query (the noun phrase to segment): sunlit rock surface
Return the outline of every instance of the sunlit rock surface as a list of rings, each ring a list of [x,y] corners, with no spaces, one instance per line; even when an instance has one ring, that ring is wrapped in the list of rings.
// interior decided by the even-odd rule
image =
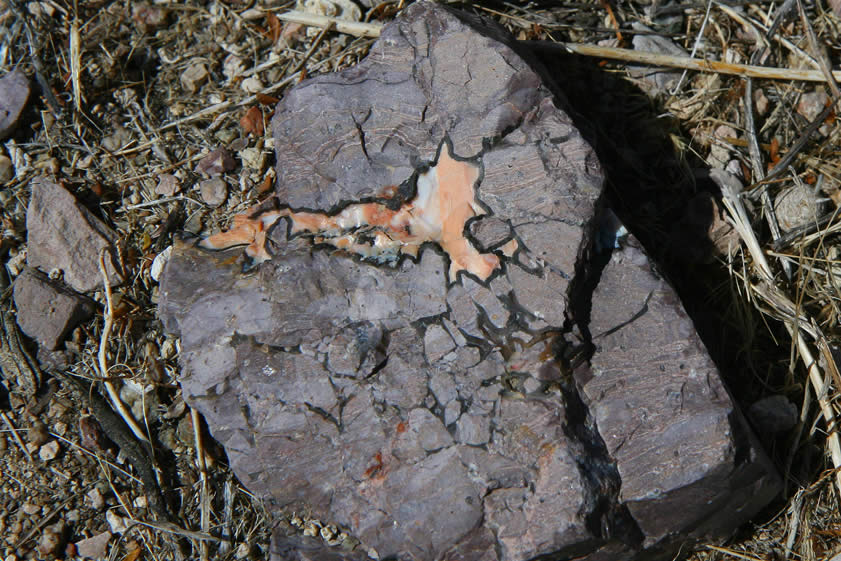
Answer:
[[[430,2],[418,2],[385,29],[367,59],[352,69],[306,81],[289,92],[275,110],[274,126],[278,177],[276,198],[234,221],[231,229],[199,243],[177,243],[161,280],[160,316],[168,329],[182,337],[183,394],[203,414],[241,481],[275,511],[334,526],[352,538],[306,537],[287,523],[276,530],[272,546],[275,559],[525,560],[537,557],[599,559],[671,558],[687,538],[724,535],[766,503],[776,490],[776,477],[748,433],[680,302],[634,242],[598,230],[603,176],[593,153],[534,66],[515,51],[506,33]]]

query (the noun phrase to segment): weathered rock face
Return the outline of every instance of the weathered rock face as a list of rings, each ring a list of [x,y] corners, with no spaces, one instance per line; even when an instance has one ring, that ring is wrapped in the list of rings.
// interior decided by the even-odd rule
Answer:
[[[283,559],[363,559],[366,555],[404,559],[520,560],[550,554],[558,558],[629,559],[659,552],[669,557],[682,539],[728,532],[766,503],[775,490],[776,476],[750,442],[716,370],[673,291],[652,273],[645,255],[632,244],[615,254],[601,276],[589,257],[595,254],[602,176],[592,150],[557,104],[544,79],[513,48],[504,33],[430,2],[419,2],[384,29],[368,58],[353,69],[301,83],[277,106],[274,123],[278,161],[278,200],[236,220],[232,231],[201,241],[205,249],[247,244],[248,275],[230,259],[241,248],[214,253],[187,243],[176,244],[161,281],[160,315],[169,330],[182,336],[183,394],[204,415],[243,483],[278,508],[333,524],[362,541],[358,549],[332,536],[322,543],[278,531],[273,553]],[[573,371],[565,367],[574,355],[590,359]]]

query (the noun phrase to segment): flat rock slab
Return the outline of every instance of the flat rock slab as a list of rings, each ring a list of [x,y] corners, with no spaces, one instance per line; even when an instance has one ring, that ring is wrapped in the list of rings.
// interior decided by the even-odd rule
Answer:
[[[160,315],[167,329],[182,336],[183,396],[204,415],[241,481],[279,513],[294,513],[354,536],[344,541],[322,531],[321,541],[278,529],[272,553],[278,559],[522,560],[542,555],[597,560],[673,554],[684,539],[726,534],[768,502],[778,480],[752,441],[703,346],[670,285],[650,275],[650,265],[640,249],[617,250],[600,280],[590,257],[595,252],[603,176],[594,154],[550,91],[550,84],[501,29],[430,2],[417,2],[384,29],[368,58],[352,69],[302,82],[278,104],[273,122],[278,163],[277,198],[234,221],[232,231],[195,243],[177,242],[161,279]],[[569,372],[562,357],[595,348],[585,366]],[[656,345],[627,335],[643,325]],[[706,522],[721,509],[731,509],[722,522]],[[669,513],[657,519],[658,496]],[[692,422],[703,422],[703,430],[688,430]]]
[[[13,293],[17,314],[17,323],[23,332],[51,351],[59,347],[71,330],[82,321],[86,320],[93,314],[94,306],[92,301],[50,280],[47,276],[28,266],[15,280]]]
[[[115,242],[116,233],[78,202],[72,194],[63,187],[45,178],[37,178],[31,182],[31,199],[26,214],[27,238],[27,264],[46,273],[56,270],[62,271],[64,282],[77,291],[84,293],[104,286],[100,263],[101,251],[106,251],[104,262],[112,285],[120,284],[123,280],[116,256]]]
[[[18,69],[4,75],[0,80],[0,141],[11,135],[16,127],[28,100],[30,93],[30,82],[24,73]]]

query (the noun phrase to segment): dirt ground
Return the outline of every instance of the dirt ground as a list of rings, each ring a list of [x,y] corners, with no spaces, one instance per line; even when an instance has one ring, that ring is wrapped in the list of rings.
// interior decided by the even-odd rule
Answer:
[[[32,79],[33,93],[17,132],[0,148],[12,175],[0,191],[2,229],[4,345],[16,332],[8,282],[21,272],[26,253],[26,211],[32,178],[43,174],[59,182],[118,232],[129,281],[114,290],[111,307],[114,327],[105,333],[106,293],[93,294],[100,307],[96,317],[75,329],[66,344],[68,364],[56,373],[34,372],[34,384],[12,375],[4,362],[0,407],[0,551],[3,559],[72,559],[86,550],[103,559],[267,559],[271,524],[259,501],[239,485],[198,417],[183,403],[178,386],[178,341],[164,333],[156,316],[157,284],[152,275],[153,263],[179,233],[206,234],[220,229],[272,189],[274,157],[269,122],[275,101],[302,78],[350,66],[365,56],[374,39],[350,28],[321,29],[285,22],[281,17],[296,4],[269,0],[170,2],[0,0],[0,75],[19,67]],[[728,380],[744,406],[768,395],[786,396],[800,411],[796,426],[765,441],[786,480],[786,494],[729,542],[698,545],[691,559],[828,559],[841,552],[841,523],[835,467],[841,466],[837,434],[826,429],[836,414],[840,380],[833,356],[841,338],[835,262],[840,252],[836,217],[778,243],[766,222],[781,191],[805,184],[830,214],[840,200],[839,125],[832,102],[839,88],[825,79],[808,82],[785,71],[841,64],[840,20],[824,2],[794,9],[774,28],[779,3],[738,1],[730,7],[695,2],[651,4],[650,0],[586,1],[580,2],[460,3],[466,9],[498,21],[519,39],[630,48],[637,37],[665,41],[699,58],[777,68],[776,78],[746,80],[743,72],[689,72],[666,89],[638,76],[618,50],[571,58],[569,100],[602,140],[612,190],[627,182],[693,186],[693,169],[732,165],[753,189],[738,247],[692,270],[661,253],[683,296],[698,286],[692,278],[700,270],[725,333],[735,333],[724,352],[741,377]],[[110,428],[113,412],[100,395],[98,352],[104,341],[109,373],[153,442],[152,454]],[[623,215],[648,248],[680,238],[667,224],[658,193]],[[368,31],[390,20],[405,4],[400,0],[342,12],[340,2],[301,0],[296,9],[360,20]],[[224,175],[224,184],[201,189],[197,163],[210,151],[222,145],[234,155],[237,167]],[[2,348],[3,360],[23,360],[36,349],[22,339],[23,354]],[[759,257],[745,240],[754,235],[769,264],[771,288]],[[291,512],[284,522],[307,531],[308,523]],[[169,507],[168,521],[156,507],[156,492]],[[680,214],[686,200],[667,211]],[[749,124],[746,106],[757,120]]]

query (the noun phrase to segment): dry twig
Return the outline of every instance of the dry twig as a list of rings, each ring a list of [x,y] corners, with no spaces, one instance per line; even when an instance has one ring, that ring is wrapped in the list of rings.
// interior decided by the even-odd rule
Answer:
[[[616,60],[633,63],[693,70],[739,76],[777,80],[797,80],[811,82],[827,82],[827,77],[822,70],[791,69],[729,63],[688,57],[637,51],[630,49],[592,45],[546,41],[523,41],[523,43],[534,48],[548,50],[562,50],[578,55]],[[317,16],[295,11],[278,14],[278,18],[288,21],[316,27],[324,27],[332,23],[337,31],[354,35],[374,38],[379,37],[382,25],[367,23],[353,23],[327,16]],[[841,71],[835,71],[830,75],[836,80],[841,80]]]
[[[379,37],[381,28],[381,24],[369,23],[355,22],[332,17],[312,14],[305,12],[294,10],[276,14],[279,19],[289,22],[315,27],[320,27],[325,28],[332,24],[335,30],[339,32],[356,36],[374,38]]]
[[[207,466],[205,460],[205,451],[200,429],[201,421],[200,415],[196,409],[191,408],[190,412],[193,428],[196,456],[196,461],[199,472],[201,488],[200,493],[200,514],[201,528],[203,533],[208,534],[210,529],[210,516],[211,512],[210,497],[207,470]],[[205,561],[208,557],[207,541],[201,541],[200,546],[200,551],[201,559]]]
[[[746,561],[763,561],[763,560],[754,556],[748,555],[734,550],[729,548],[710,545],[706,545],[705,547],[711,550],[723,553],[729,556]]]
[[[525,41],[524,43],[535,48],[555,51],[560,50],[584,56],[595,57],[656,66],[678,68],[745,77],[759,78],[773,80],[796,80],[810,82],[826,82],[826,76],[819,70],[791,69],[740,64],[678,56],[636,51],[636,50],[584,44],[564,43],[557,43],[549,41]],[[832,75],[837,80],[841,80],[841,71],[833,71]]]

